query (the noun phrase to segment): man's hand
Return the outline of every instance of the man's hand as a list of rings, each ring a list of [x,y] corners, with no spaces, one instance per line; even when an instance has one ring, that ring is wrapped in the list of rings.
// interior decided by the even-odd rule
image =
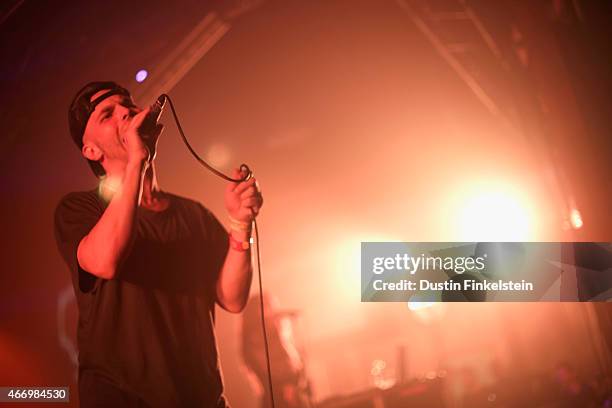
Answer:
[[[244,308],[248,298],[252,277],[252,269],[250,251],[238,250],[234,246],[230,245],[222,268],[217,281],[216,291],[217,303],[226,310],[233,313],[240,313]],[[251,232],[251,223],[260,210],[263,200],[255,179],[251,177],[248,181],[240,182],[229,182],[225,192],[225,200],[226,208],[232,220],[231,238],[243,243],[249,240]],[[241,179],[246,175],[238,169],[234,169],[231,175],[233,179]]]
[[[149,161],[150,157],[150,150],[144,142],[142,137],[139,133],[138,130],[146,116],[149,112],[151,108],[147,108],[140,111],[130,119],[125,121],[121,133],[122,142],[124,143],[128,156],[128,163],[137,164],[143,164]]]
[[[256,179],[252,177],[247,181],[238,183],[230,182],[227,187],[225,193],[225,205],[230,217],[237,221],[250,224],[251,222],[259,212],[263,203],[263,198],[257,184]],[[239,169],[234,169],[231,176],[232,178],[237,179],[243,178],[245,174],[241,173]]]

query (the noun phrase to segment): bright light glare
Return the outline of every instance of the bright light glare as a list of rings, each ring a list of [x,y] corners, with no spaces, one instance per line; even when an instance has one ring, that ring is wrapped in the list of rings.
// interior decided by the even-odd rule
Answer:
[[[420,310],[434,306],[437,302],[427,302],[413,301],[409,301],[408,304],[408,308],[412,311]]]
[[[332,333],[347,330],[352,327],[367,325],[367,311],[372,309],[372,305],[361,301],[361,242],[390,241],[398,241],[393,237],[366,233],[350,228],[349,224],[344,224],[336,231],[328,231],[325,240],[320,240],[320,245],[316,251],[315,267],[325,271],[324,285],[315,284],[314,297],[318,299],[316,307],[320,307],[323,318],[318,321],[318,329]]]
[[[414,315],[417,319],[423,323],[428,324],[438,321],[444,316],[445,312],[445,308],[443,304],[439,302],[419,301],[416,300],[417,295],[413,295],[407,304],[409,309]]]
[[[529,241],[532,234],[532,216],[526,201],[518,192],[497,187],[491,188],[484,187],[467,193],[466,197],[459,206],[459,232],[461,240],[473,242],[484,241],[500,242],[505,241]]]
[[[579,229],[583,226],[583,222],[580,211],[575,208],[571,210],[570,215],[570,220],[571,224],[574,229]]]
[[[361,242],[397,242],[398,240],[394,237],[378,234],[372,234],[353,232],[343,232],[343,236],[338,238],[335,245],[329,248],[329,265],[334,271],[332,279],[337,290],[337,299],[349,301],[360,301],[361,287]]]

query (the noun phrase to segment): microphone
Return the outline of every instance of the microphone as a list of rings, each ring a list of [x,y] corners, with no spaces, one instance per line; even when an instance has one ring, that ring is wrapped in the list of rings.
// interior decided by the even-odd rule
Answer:
[[[165,94],[161,94],[157,99],[151,107],[150,111],[144,119],[139,128],[139,133],[143,134],[143,135],[148,137],[154,135],[156,131],[157,133],[162,125],[158,124],[158,121],[163,111],[167,98]]]

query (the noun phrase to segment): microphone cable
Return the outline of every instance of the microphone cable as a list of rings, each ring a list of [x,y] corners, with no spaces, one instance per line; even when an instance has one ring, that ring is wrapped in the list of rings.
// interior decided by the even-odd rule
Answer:
[[[162,109],[165,99],[169,103],[173,117],[182,140],[189,151],[192,155],[200,164],[219,177],[231,182],[237,183],[246,181],[252,178],[253,174],[250,168],[244,162],[240,166],[240,171],[246,173],[244,177],[237,179],[231,178],[208,164],[205,160],[201,158],[191,145],[186,137],[180,122],[173,103],[169,95],[163,93],[156,101]],[[252,221],[255,233],[257,269],[259,281],[260,301],[260,310],[262,330],[264,339],[264,346],[265,350],[268,380],[268,390],[270,394],[272,408],[275,408],[275,403],[273,389],[269,349],[268,339],[265,321],[263,294],[263,289],[260,259],[260,242],[257,222],[255,216]]]

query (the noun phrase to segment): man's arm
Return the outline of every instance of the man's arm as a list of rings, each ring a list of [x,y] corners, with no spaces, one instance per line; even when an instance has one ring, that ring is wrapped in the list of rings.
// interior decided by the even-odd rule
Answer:
[[[231,247],[230,245],[221,271],[218,278],[216,290],[217,296],[217,302],[226,310],[233,313],[240,313],[244,308],[248,299],[252,278],[252,272],[251,253],[250,249],[246,251],[239,251]],[[247,231],[231,231],[233,238],[239,241],[248,241],[250,237],[250,229]]]
[[[142,182],[145,168],[143,164],[134,163],[127,165],[121,191],[115,194],[98,222],[86,236],[80,242],[77,251],[77,258],[81,268],[90,273],[104,279],[112,279],[130,244],[135,224],[135,216],[142,188]]]
[[[233,313],[240,313],[244,308],[248,299],[252,278],[251,249],[245,251],[237,250],[230,245],[221,271],[218,278],[216,288],[217,301],[222,308]],[[247,181],[239,183],[229,183],[225,193],[225,201],[228,212],[233,221],[230,238],[240,242],[248,242],[251,236],[251,225],[253,220],[257,215],[263,203],[263,198],[257,187],[255,178],[251,178]],[[232,175],[233,178],[241,178],[240,170],[235,169]]]
[[[94,275],[104,279],[112,279],[129,249],[135,227],[135,220],[136,212],[142,192],[143,180],[149,157],[148,149],[144,145],[137,132],[138,127],[148,112],[147,108],[133,117],[126,131],[126,149],[128,153],[128,158],[120,189],[113,197],[99,220],[89,233],[80,241],[77,251],[77,260],[82,269]]]

